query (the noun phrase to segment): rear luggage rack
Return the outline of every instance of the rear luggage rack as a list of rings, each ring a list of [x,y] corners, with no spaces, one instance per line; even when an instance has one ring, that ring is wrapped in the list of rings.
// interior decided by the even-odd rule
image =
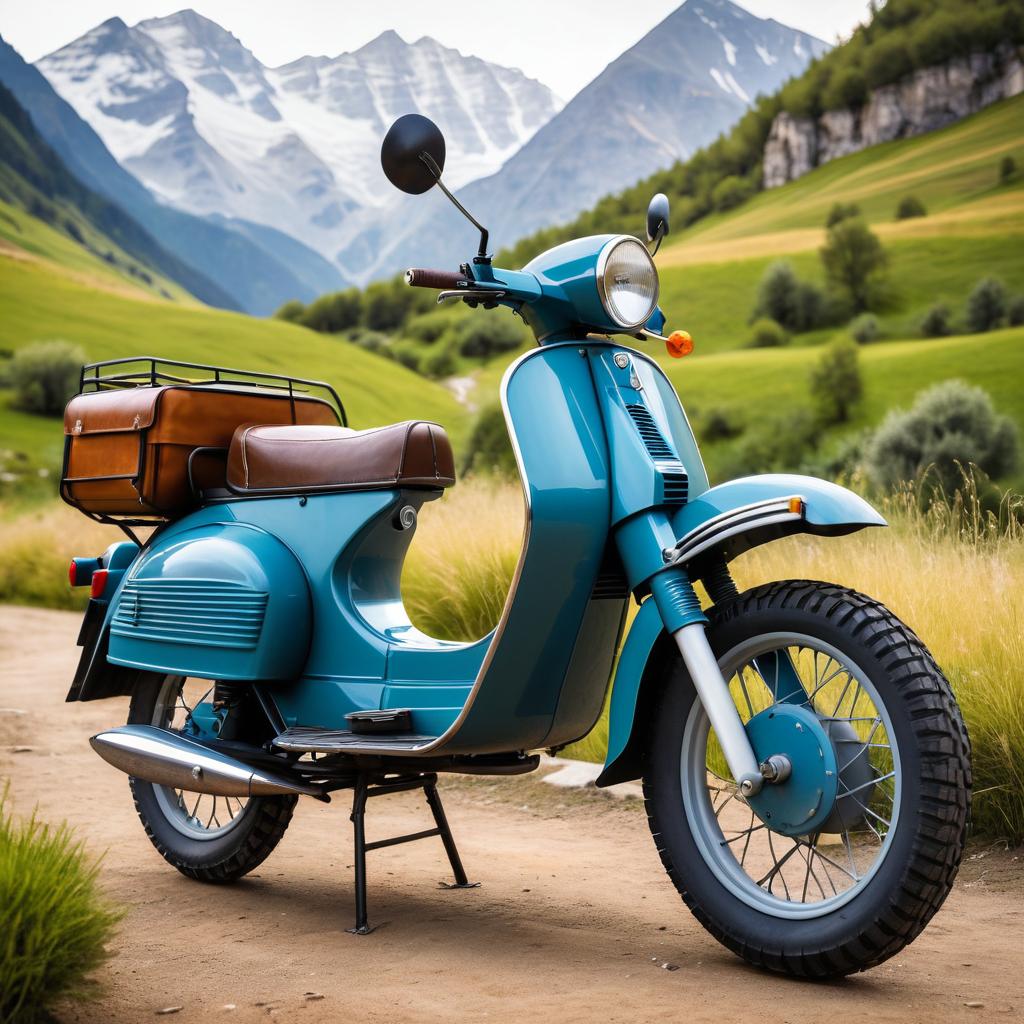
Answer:
[[[204,386],[253,388],[285,392],[291,397],[299,395],[325,398],[335,407],[342,425],[348,426],[347,414],[339,395],[333,387],[326,382],[280,374],[274,374],[165,359],[157,357],[143,356],[102,361],[84,365],[81,370],[79,393],[88,393],[93,391],[141,387],[154,387],[171,384],[199,387]],[[205,376],[196,377],[175,371],[201,371]]]

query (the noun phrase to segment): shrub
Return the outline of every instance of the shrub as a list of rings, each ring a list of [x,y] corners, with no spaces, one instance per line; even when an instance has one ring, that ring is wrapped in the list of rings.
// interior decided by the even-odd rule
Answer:
[[[825,227],[830,228],[844,220],[859,217],[861,213],[859,206],[855,203],[848,203],[836,202],[831,208],[826,218]]]
[[[451,316],[440,313],[428,313],[413,318],[405,325],[404,334],[409,337],[427,344],[433,344],[449,329],[452,320]]]
[[[4,927],[0,939],[0,1022],[40,1020],[56,999],[87,995],[92,986],[86,977],[109,957],[105,946],[119,916],[102,899],[97,882],[98,868],[65,824],[55,828],[40,823],[35,816],[16,824],[6,810],[6,790],[0,796],[0,907],[4,907]]]
[[[420,372],[422,354],[420,349],[414,342],[399,341],[381,349],[387,353],[398,363],[415,372]]]
[[[390,356],[390,352],[388,336],[380,332],[361,327],[353,327],[344,332],[343,337],[351,343],[371,352]]]
[[[785,330],[779,323],[772,319],[766,317],[756,320],[752,326],[752,334],[748,346],[756,348],[779,347],[786,344],[789,340],[789,336]]]
[[[850,67],[842,69],[831,78],[823,94],[823,104],[826,109],[831,110],[861,107],[866,101],[868,97],[868,87],[864,76],[858,67]]]
[[[916,196],[910,195],[901,199],[897,206],[895,213],[895,219],[900,220],[927,216],[927,211],[924,205]]]
[[[921,320],[920,329],[922,336],[930,338],[947,336],[952,333],[951,313],[948,307],[942,303],[936,303],[929,309]]]
[[[764,317],[773,320],[789,331],[798,332],[809,330],[822,325],[827,319],[826,298],[814,284],[799,281],[789,263],[785,261],[777,261],[768,267],[760,282],[754,314],[754,318]]]
[[[338,333],[359,325],[361,314],[361,298],[358,289],[353,288],[343,291],[325,294],[316,299],[305,308],[298,321],[305,326],[322,333]]]
[[[724,211],[731,209],[741,204],[753,195],[755,187],[749,180],[733,175],[728,175],[718,182],[711,192],[711,202],[715,210]]]
[[[708,410],[698,421],[698,431],[702,440],[707,442],[711,442],[732,439],[742,434],[745,428],[742,422],[731,409],[719,406]]]
[[[375,282],[366,287],[361,296],[361,312],[362,322],[366,327],[385,332],[393,332],[401,326],[423,297],[416,294],[417,290],[407,286],[401,278]]]
[[[449,344],[440,344],[434,346],[421,357],[420,364],[420,372],[433,379],[438,379],[450,376],[456,372],[457,364],[453,346]]]
[[[863,312],[871,305],[887,264],[887,256],[879,239],[860,218],[849,218],[841,221],[829,229],[825,246],[820,250],[820,255],[829,283],[848,297],[855,312]]]
[[[7,380],[14,393],[13,405],[22,410],[49,416],[60,416],[67,402],[78,389],[82,364],[86,361],[82,350],[64,341],[48,341],[29,345],[19,350],[11,360],[7,368]]]
[[[1005,184],[1012,180],[1016,174],[1017,168],[1016,162],[1013,156],[1007,155],[1002,158],[999,165],[999,183]]]
[[[999,326],[1005,316],[1007,303],[1006,290],[1001,281],[993,277],[987,277],[978,281],[968,298],[966,312],[966,323],[970,333],[980,333],[992,330]]]
[[[1024,295],[1016,295],[1009,300],[1007,307],[1007,321],[1010,326],[1019,326],[1024,325]]]
[[[847,421],[853,408],[863,396],[863,384],[859,364],[859,350],[851,340],[841,338],[828,346],[811,372],[810,383],[811,395],[820,421],[826,423],[841,423]]]
[[[759,421],[756,430],[749,431],[723,459],[722,472],[725,477],[734,477],[769,472],[796,471],[815,448],[817,433],[812,416],[804,409],[798,408],[776,418]]]
[[[273,314],[273,318],[293,323],[300,323],[306,309],[305,305],[301,301],[293,299],[286,302],[279,307]]]
[[[526,337],[523,327],[509,316],[498,316],[492,315],[472,316],[461,323],[457,330],[457,342],[460,352],[467,357],[476,358],[485,358],[505,352],[513,351],[522,345]]]
[[[878,340],[881,334],[879,323],[876,317],[870,313],[863,313],[850,323],[849,334],[859,344],[866,344]]]
[[[480,472],[494,472],[502,475],[513,476],[517,471],[515,459],[509,438],[503,412],[500,406],[494,405],[485,408],[478,414],[467,443],[461,473]]]
[[[865,453],[865,465],[871,479],[880,487],[891,488],[904,481],[920,480],[927,470],[946,494],[952,494],[962,479],[961,466],[975,465],[991,477],[1000,477],[1012,472],[1018,464],[1019,442],[1016,426],[1009,417],[996,413],[988,393],[956,379],[935,385],[919,394],[909,411],[891,411],[876,432]]]

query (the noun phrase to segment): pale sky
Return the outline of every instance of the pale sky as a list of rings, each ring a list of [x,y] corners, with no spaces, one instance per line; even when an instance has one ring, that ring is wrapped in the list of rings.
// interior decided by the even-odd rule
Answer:
[[[504,3],[471,3],[466,0],[284,0],[33,0],[0,0],[0,34],[29,61],[34,61],[116,14],[130,25],[149,17],[168,15],[188,5],[233,33],[266,65],[277,66],[307,54],[331,56],[357,48],[389,27],[409,42],[429,34],[443,44],[499,64],[515,67],[546,84],[567,100],[672,11],[682,0],[514,0]],[[830,42],[846,35],[867,16],[868,0],[742,0],[741,6],[761,17],[770,17]]]

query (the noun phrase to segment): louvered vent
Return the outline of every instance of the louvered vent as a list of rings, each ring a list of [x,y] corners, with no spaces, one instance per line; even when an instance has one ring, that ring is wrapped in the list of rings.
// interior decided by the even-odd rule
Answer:
[[[663,492],[666,503],[672,505],[682,505],[687,501],[688,493],[688,480],[685,472],[662,472]]]
[[[604,553],[598,575],[591,596],[592,600],[610,599],[625,600],[628,594],[628,586],[621,560],[613,544],[609,544]]]
[[[665,440],[649,411],[645,406],[638,404],[627,404],[626,408],[637,427],[638,431],[645,446],[652,458],[658,460],[669,459],[676,460],[676,455]]]
[[[112,634],[129,638],[223,648],[252,649],[258,645],[269,595],[235,583],[220,581],[143,579],[128,582],[123,589],[111,626]]]

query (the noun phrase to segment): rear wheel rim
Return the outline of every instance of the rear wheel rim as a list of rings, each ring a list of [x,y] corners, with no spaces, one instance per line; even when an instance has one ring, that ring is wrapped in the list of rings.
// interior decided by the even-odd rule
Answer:
[[[194,793],[154,784],[152,788],[158,804],[166,820],[178,832],[190,839],[204,842],[221,838],[238,828],[252,806],[252,801],[246,799]],[[212,687],[205,681],[189,680],[181,676],[169,676],[165,680],[157,696],[151,722],[156,727],[181,732],[193,708],[209,696]]]
[[[859,802],[859,794],[840,785],[839,797],[847,796],[863,819],[838,834],[838,842],[821,834],[791,838],[772,831],[747,806],[724,765],[703,706],[695,698],[685,723],[680,760],[683,805],[691,833],[705,863],[728,892],[752,908],[776,917],[799,920],[825,916],[857,897],[878,871],[890,849],[898,826],[902,787],[900,758],[889,712],[870,678],[852,659],[821,639],[794,632],[765,634],[740,643],[722,657],[719,662],[744,723],[773,702],[773,688],[752,665],[753,658],[776,651],[788,650],[807,695],[807,704],[821,716],[851,723],[863,745],[874,774],[866,807]]]

